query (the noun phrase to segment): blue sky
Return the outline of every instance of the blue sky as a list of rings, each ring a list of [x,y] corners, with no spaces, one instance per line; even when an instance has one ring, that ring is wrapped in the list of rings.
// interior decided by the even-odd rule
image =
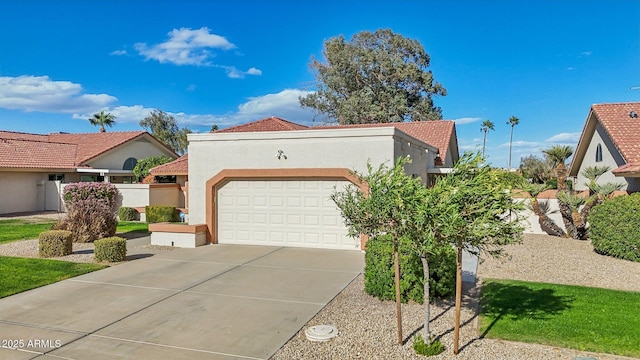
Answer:
[[[297,97],[314,89],[314,78],[308,67],[311,56],[321,57],[323,41],[342,34],[347,38],[360,31],[388,28],[407,37],[419,40],[431,57],[431,66],[435,79],[447,89],[448,96],[434,98],[445,119],[456,120],[460,151],[482,148],[481,121],[489,118],[497,127],[487,135],[487,156],[492,165],[507,167],[510,127],[506,123],[513,114],[521,120],[514,130],[513,167],[527,154],[541,155],[539,150],[557,144],[576,144],[592,103],[640,101],[640,1],[322,1],[207,1],[203,0],[107,1],[65,1],[1,0],[0,5],[0,129],[34,133],[98,131],[86,119],[103,108],[118,117],[112,131],[139,130],[138,122],[153,109],[160,109],[174,116],[180,124],[198,132],[208,131],[213,123],[221,128],[273,115],[310,125],[314,113],[299,107]]]

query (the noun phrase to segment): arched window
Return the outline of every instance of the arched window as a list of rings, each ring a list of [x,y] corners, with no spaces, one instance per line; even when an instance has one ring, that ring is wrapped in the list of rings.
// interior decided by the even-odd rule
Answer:
[[[137,159],[130,157],[125,161],[123,166],[123,170],[133,170],[137,163]]]
[[[597,144],[596,152],[596,156],[595,161],[597,162],[601,162],[602,160],[602,148],[601,144]]]

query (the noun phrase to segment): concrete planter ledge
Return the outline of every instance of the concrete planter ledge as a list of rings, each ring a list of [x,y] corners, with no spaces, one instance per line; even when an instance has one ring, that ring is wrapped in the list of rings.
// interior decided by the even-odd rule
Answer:
[[[185,224],[163,223],[157,223],[153,224],[149,224],[149,230],[151,233],[151,245],[170,246],[189,248],[193,248],[206,244],[207,224],[195,224],[191,225]]]

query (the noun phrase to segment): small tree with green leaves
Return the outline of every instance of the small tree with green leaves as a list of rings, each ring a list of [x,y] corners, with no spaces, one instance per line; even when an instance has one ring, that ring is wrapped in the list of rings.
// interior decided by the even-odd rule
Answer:
[[[426,203],[425,224],[434,242],[448,243],[456,246],[458,253],[456,285],[456,318],[454,338],[454,353],[458,354],[458,344],[462,287],[462,253],[464,249],[473,254],[478,254],[482,251],[492,256],[499,256],[502,252],[502,246],[519,241],[522,235],[523,228],[517,215],[523,207],[522,203],[514,201],[507,185],[499,180],[489,166],[483,164],[482,155],[467,152],[459,160],[450,174],[438,180],[434,187],[429,189]]]
[[[169,157],[162,155],[157,156],[153,156],[141,159],[137,163],[133,170],[134,175],[135,174],[139,181],[144,178],[150,174],[150,170],[155,167],[161,165],[171,162],[173,159]]]
[[[341,191],[335,191],[331,197],[341,211],[350,236],[356,237],[364,234],[371,237],[388,234],[394,246],[394,266],[396,290],[396,308],[398,324],[398,344],[403,343],[400,286],[400,274],[398,254],[399,239],[403,236],[414,237],[417,232],[416,219],[420,219],[420,213],[424,205],[424,196],[426,189],[418,178],[413,178],[405,173],[404,165],[408,162],[408,158],[398,158],[393,168],[383,164],[376,168],[368,164],[366,174],[354,172],[361,183],[368,185],[368,193],[353,185]],[[425,283],[428,290],[428,272],[426,272]],[[425,292],[425,299],[428,299],[429,293]]]

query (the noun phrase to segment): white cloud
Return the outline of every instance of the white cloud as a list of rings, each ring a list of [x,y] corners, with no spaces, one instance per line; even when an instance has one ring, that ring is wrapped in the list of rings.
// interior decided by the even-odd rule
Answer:
[[[574,132],[572,133],[561,133],[554,135],[551,137],[545,140],[546,142],[559,143],[577,143],[580,137],[581,133],[582,132]]]
[[[188,85],[188,86],[186,90],[190,92],[191,92],[195,91],[197,86],[195,84],[192,84]]]
[[[514,148],[538,148],[542,146],[543,144],[539,142],[529,141],[524,141],[521,140],[517,141],[513,141],[512,146]],[[499,147],[503,148],[505,147],[509,148],[509,144],[508,142],[500,145]]]
[[[246,71],[242,71],[233,66],[230,66],[212,65],[216,67],[223,68],[226,72],[228,77],[231,78],[236,78],[238,79],[245,78],[246,75],[262,75],[262,71],[258,69],[253,67],[249,69]]]
[[[169,39],[165,42],[149,46],[145,43],[137,43],[133,46],[138,52],[148,60],[155,60],[161,63],[172,63],[178,65],[188,65],[207,66],[211,65],[209,59],[215,56],[210,50],[216,49],[229,50],[237,47],[222,36],[210,33],[210,29],[206,27],[201,28],[196,30],[186,28],[174,29],[167,34]]]
[[[13,110],[48,112],[57,113],[72,113],[88,111],[105,107],[116,101],[116,97],[106,94],[84,94],[82,85],[67,81],[55,81],[46,76],[38,76],[25,75],[16,77],[0,77],[0,107]]]
[[[591,51],[585,51],[581,53],[581,56],[589,56],[593,54],[593,52]]]
[[[459,118],[454,120],[454,121],[456,125],[460,125],[472,123],[482,120],[482,118],[478,117],[466,117],[462,118]]]
[[[127,51],[125,50],[114,50],[116,51],[112,51],[109,55],[120,56],[127,55]]]
[[[254,67],[252,67],[246,71],[246,74],[251,75],[262,75],[262,71]]]

